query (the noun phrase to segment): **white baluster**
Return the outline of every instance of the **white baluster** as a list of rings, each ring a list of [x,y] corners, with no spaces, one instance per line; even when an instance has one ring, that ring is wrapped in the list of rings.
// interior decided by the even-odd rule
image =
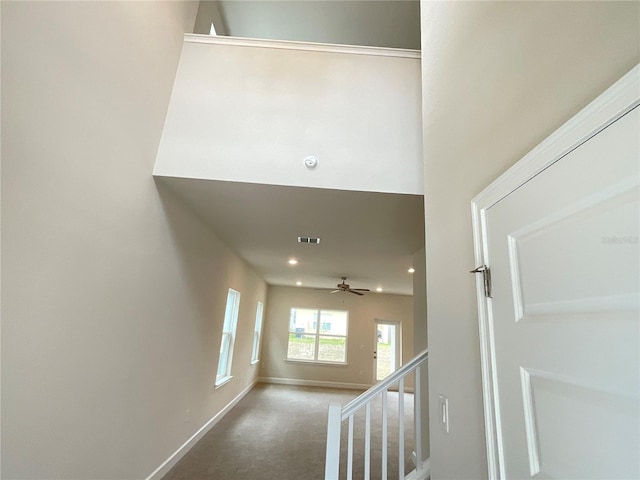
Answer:
[[[349,415],[348,432],[348,449],[347,472],[347,480],[352,480],[353,470],[353,429],[354,419],[353,415]]]
[[[398,443],[399,478],[404,480],[406,476],[404,462],[406,446],[405,442],[406,426],[404,422],[405,418],[405,377],[411,374],[415,374],[415,383],[414,404],[415,422],[414,426],[415,442],[416,469],[422,474],[430,472],[424,471],[422,446],[421,375],[421,365],[425,368],[428,357],[428,351],[424,350],[399,369],[352,401],[342,408],[337,404],[332,404],[329,409],[327,440],[327,449],[325,473],[325,480],[337,480],[339,473],[340,447],[340,434],[342,421],[349,419],[347,474],[347,480],[352,480],[353,472],[354,432],[354,414],[365,406],[365,431],[364,480],[370,480],[371,472],[371,403],[378,395],[382,394],[383,425],[382,442],[383,453],[382,462],[382,478],[386,479],[388,474],[388,390],[393,384],[398,384],[398,430],[399,434]]]
[[[421,413],[421,367],[419,364],[415,370],[415,381],[414,404],[415,419],[414,417],[415,427],[414,431],[415,433],[416,459],[417,463],[416,468],[419,472],[422,468],[422,452]]]
[[[364,477],[365,480],[370,480],[370,455],[371,433],[371,403],[367,401],[365,408],[365,454]]]
[[[388,392],[386,390],[382,392],[382,469],[381,476],[382,480],[387,480],[387,443],[388,441],[387,436],[388,432],[387,431],[387,396]]]
[[[399,402],[398,407],[398,416],[399,454],[399,478],[404,480],[405,476],[404,463],[404,432],[405,428],[404,421],[404,378],[399,379],[398,400]]]

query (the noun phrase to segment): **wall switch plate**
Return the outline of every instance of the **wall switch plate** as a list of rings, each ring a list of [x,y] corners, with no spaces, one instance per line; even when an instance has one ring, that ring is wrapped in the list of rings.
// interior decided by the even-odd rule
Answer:
[[[441,426],[446,433],[449,433],[449,415],[448,402],[448,398],[440,394],[439,397],[439,404],[440,422]]]

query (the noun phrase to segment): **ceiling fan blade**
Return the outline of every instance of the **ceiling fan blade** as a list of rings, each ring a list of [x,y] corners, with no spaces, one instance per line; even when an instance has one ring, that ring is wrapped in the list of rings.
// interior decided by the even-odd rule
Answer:
[[[346,291],[360,296],[364,295],[364,294],[354,290],[350,289]]]
[[[369,289],[363,289],[360,288],[356,289],[352,289],[352,290],[365,292],[369,292],[371,290]]]
[[[332,294],[340,292],[342,290],[336,289],[338,290],[334,290],[330,292]]]

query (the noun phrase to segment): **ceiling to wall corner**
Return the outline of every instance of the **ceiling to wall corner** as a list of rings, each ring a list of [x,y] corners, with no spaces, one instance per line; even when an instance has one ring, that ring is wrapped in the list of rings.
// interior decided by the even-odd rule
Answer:
[[[209,34],[212,22],[218,35],[254,38],[395,48],[420,50],[420,2],[416,0],[272,0],[201,0],[193,33],[202,34]]]

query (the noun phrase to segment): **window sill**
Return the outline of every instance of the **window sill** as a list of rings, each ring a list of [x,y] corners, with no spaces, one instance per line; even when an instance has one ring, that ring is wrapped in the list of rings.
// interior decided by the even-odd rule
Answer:
[[[289,363],[316,366],[342,367],[347,367],[349,363],[322,362],[324,361],[307,360],[285,359],[285,363]]]
[[[228,376],[224,377],[220,377],[222,378],[216,380],[214,388],[217,389],[221,387],[230,381],[233,377],[234,376]]]
[[[254,365],[260,362],[260,359],[256,359],[258,360],[253,360],[251,361],[251,365]]]

